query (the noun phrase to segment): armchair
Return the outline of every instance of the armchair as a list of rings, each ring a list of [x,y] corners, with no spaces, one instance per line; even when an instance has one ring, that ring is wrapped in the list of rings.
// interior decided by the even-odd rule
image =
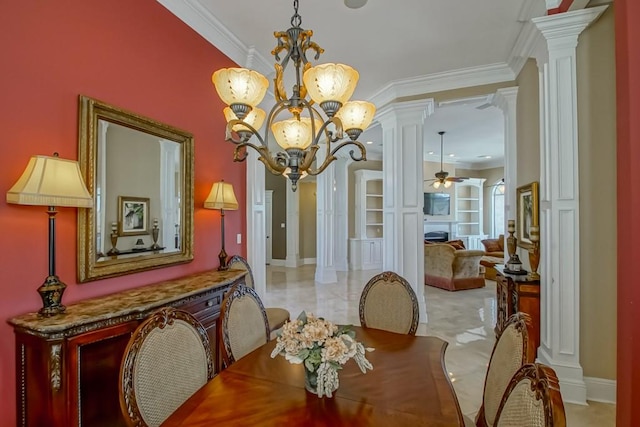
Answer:
[[[424,252],[425,274],[425,284],[451,291],[478,288],[485,286],[484,278],[480,273],[480,261],[485,252],[481,250],[457,250],[453,247],[447,244],[425,244]]]

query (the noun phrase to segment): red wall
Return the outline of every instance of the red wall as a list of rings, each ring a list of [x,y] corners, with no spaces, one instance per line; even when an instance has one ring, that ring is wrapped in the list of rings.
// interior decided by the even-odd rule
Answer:
[[[618,313],[617,326],[618,330],[617,389],[617,426],[637,426],[637,406],[640,402],[640,281],[637,268],[640,251],[637,244],[628,245],[630,241],[636,243],[640,240],[640,223],[637,216],[640,211],[640,101],[640,49],[640,29],[635,18],[640,17],[640,2],[636,0],[616,0],[615,5],[616,31],[617,127],[618,150],[617,154],[618,202]]]
[[[0,12],[0,39],[2,43],[0,69],[0,115],[1,119],[0,192],[6,192],[18,178],[32,155],[59,152],[61,157],[77,159],[78,143],[78,94],[84,94],[189,131],[195,136],[195,260],[188,264],[83,284],[76,284],[76,211],[63,208],[57,218],[57,274],[69,286],[63,300],[67,303],[217,267],[220,237],[219,212],[201,208],[213,182],[222,179],[234,185],[242,209],[226,214],[227,252],[245,254],[245,247],[235,244],[235,233],[246,233],[246,216],[242,206],[245,199],[245,165],[232,162],[233,145],[224,141],[224,122],[221,104],[210,81],[212,70],[225,66],[232,66],[232,62],[154,0],[116,0],[102,1],[68,0],[48,1],[23,0],[3,2]],[[36,289],[47,275],[47,219],[44,207],[9,205],[2,199],[0,206],[0,259],[2,275],[0,288],[0,426],[15,426],[15,398],[14,339],[12,330],[4,321],[12,316],[39,309],[41,305]]]

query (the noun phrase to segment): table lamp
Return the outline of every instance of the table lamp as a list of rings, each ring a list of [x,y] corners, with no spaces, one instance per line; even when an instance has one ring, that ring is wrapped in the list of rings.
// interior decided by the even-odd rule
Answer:
[[[7,193],[6,198],[8,203],[27,205],[48,206],[47,212],[49,219],[48,229],[49,273],[43,284],[37,289],[43,301],[43,306],[39,311],[40,316],[51,316],[65,312],[65,307],[61,301],[66,286],[57,276],[55,270],[55,219],[57,212],[56,207],[70,207],[89,208],[93,206],[93,200],[84,183],[78,162],[59,158],[57,152],[52,157],[39,155],[32,156],[25,170],[19,179]]]
[[[220,263],[218,270],[224,270],[228,269],[227,262],[227,254],[225,250],[225,237],[224,222],[225,210],[238,210],[238,204],[232,185],[229,183],[225,183],[222,179],[222,181],[214,183],[208,196],[204,203],[204,207],[208,209],[219,209],[221,212],[221,230],[222,248],[218,256]]]

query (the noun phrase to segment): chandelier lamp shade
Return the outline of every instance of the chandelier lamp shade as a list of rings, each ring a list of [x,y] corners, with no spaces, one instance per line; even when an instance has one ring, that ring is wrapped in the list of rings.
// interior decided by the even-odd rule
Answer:
[[[44,305],[39,311],[39,315],[48,317],[63,313],[66,309],[62,302],[62,296],[67,286],[59,278],[56,273],[55,228],[55,219],[58,212],[57,207],[93,208],[93,200],[84,183],[78,162],[59,158],[57,152],[52,156],[32,156],[21,176],[6,194],[6,199],[8,203],[27,205],[46,206],[49,219],[48,227],[49,273],[44,282],[38,289]]]
[[[314,31],[301,29],[302,18],[298,13],[298,0],[294,0],[294,14],[291,19],[292,27],[285,31],[274,32],[278,44],[272,51],[276,61],[275,66],[274,91],[275,103],[268,114],[256,106],[262,102],[269,85],[267,78],[255,71],[243,68],[224,68],[213,72],[212,81],[220,98],[227,106],[223,112],[227,122],[225,139],[235,144],[234,161],[244,161],[247,156],[247,146],[259,152],[259,159],[271,173],[285,176],[291,181],[293,192],[297,187],[297,181],[307,175],[319,175],[334,160],[337,151],[348,145],[354,146],[360,151],[350,150],[350,156],[355,161],[366,160],[366,150],[363,144],[357,140],[361,133],[371,124],[376,110],[374,104],[363,101],[349,101],[357,85],[359,73],[348,65],[332,63],[321,64],[314,66],[306,59],[307,51],[314,50],[316,61],[324,50],[310,39]],[[286,92],[283,81],[285,70],[290,63],[293,67],[295,81],[290,97]],[[326,155],[321,165],[313,165],[321,143],[326,144]],[[270,131],[282,151],[272,154],[269,150]],[[267,120],[263,135],[258,131]],[[254,135],[258,143],[249,142]]]
[[[239,206],[233,188],[232,184],[228,183],[222,181],[214,183],[208,196],[204,203],[204,207],[208,209],[213,209],[220,210],[221,214],[221,250],[218,256],[220,264],[218,270],[228,270],[227,261],[228,256],[225,250],[225,233],[224,222],[225,210],[237,210]]]

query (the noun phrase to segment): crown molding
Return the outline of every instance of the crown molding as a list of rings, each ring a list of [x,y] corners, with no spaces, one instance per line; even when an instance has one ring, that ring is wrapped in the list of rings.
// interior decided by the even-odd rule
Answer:
[[[517,77],[528,59],[535,56],[534,53],[539,45],[543,42],[543,37],[531,20],[523,26],[523,27],[510,53],[508,62],[511,69]]]
[[[254,50],[253,46],[247,46],[243,43],[221,22],[204,6],[197,0],[155,0],[158,2],[224,54],[237,64],[241,66],[250,67],[264,75],[268,76],[273,73],[272,64],[261,55]]]
[[[515,80],[515,75],[510,67],[504,63],[497,63],[488,65],[448,71],[392,81],[386,85],[372,96],[369,100],[379,108],[386,106],[400,98],[449,90]]]

